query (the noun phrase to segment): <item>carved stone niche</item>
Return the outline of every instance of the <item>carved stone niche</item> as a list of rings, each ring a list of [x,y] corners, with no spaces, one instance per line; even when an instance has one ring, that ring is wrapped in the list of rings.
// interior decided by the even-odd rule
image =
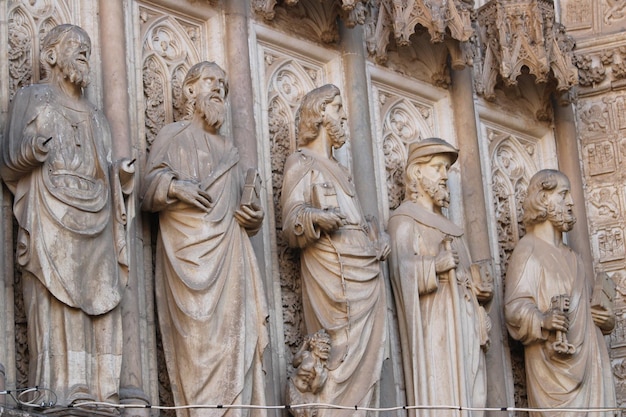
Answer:
[[[495,100],[495,88],[500,80],[507,86],[516,86],[518,77],[526,71],[535,77],[535,83],[554,84],[557,93],[565,93],[578,83],[577,69],[572,62],[572,51],[575,45],[573,38],[566,35],[564,26],[556,22],[553,0],[491,0],[478,10],[479,36],[481,60],[477,82],[477,91],[488,100]]]

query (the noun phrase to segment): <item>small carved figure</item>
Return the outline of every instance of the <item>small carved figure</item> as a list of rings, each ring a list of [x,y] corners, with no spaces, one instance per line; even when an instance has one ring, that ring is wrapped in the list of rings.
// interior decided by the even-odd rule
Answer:
[[[15,197],[13,210],[19,226],[17,239],[16,258],[22,273],[22,285],[28,327],[29,367],[29,385],[51,389],[56,395],[58,404],[63,406],[85,400],[117,402],[122,354],[121,300],[128,277],[125,222],[126,216],[125,196],[133,190],[134,168],[128,160],[111,163],[111,137],[107,119],[82,94],[89,81],[90,38],[82,28],[70,24],[53,27],[42,42],[41,61],[44,72],[44,82],[19,90],[14,99],[2,146],[1,176]]]
[[[251,171],[246,188],[238,166],[239,155],[231,140],[218,133],[225,117],[228,86],[224,71],[214,62],[202,62],[189,69],[182,86],[189,120],[168,124],[159,133],[152,145],[144,183],[142,209],[159,213],[159,227],[156,257],[156,298],[166,363],[176,405],[207,404],[265,404],[262,357],[267,341],[265,322],[267,315],[262,279],[249,237],[257,232],[265,215],[257,200],[258,175]],[[230,413],[238,415],[265,415],[264,410],[192,409],[178,409],[177,417],[198,416],[218,416]]]
[[[293,358],[294,374],[290,379],[288,383],[287,396],[290,404],[308,404],[317,402],[317,396],[323,387],[328,377],[327,361],[330,356],[331,348],[331,342],[330,337],[324,328],[312,335],[308,335],[299,350]],[[296,417],[317,417],[317,408],[293,408],[289,411]]]
[[[387,236],[368,223],[362,212],[351,175],[333,156],[333,150],[343,146],[347,138],[344,126],[346,118],[339,89],[333,85],[325,85],[310,92],[304,97],[297,113],[298,150],[287,158],[282,193],[283,231],[289,244],[301,249],[301,262],[303,309],[306,331],[310,334],[325,328],[330,337],[332,349],[327,361],[328,379],[316,397],[323,403],[364,407],[377,404],[376,387],[380,377],[386,337],[386,305],[384,285],[380,268],[380,260],[385,258],[389,251]],[[318,409],[318,416],[366,415],[365,410]]]
[[[473,264],[461,229],[443,215],[442,208],[449,206],[450,195],[447,184],[448,172],[458,155],[458,150],[441,138],[429,138],[410,144],[406,172],[406,199],[392,214],[389,221],[391,244],[390,270],[398,315],[408,405],[440,405],[484,408],[486,402],[486,382],[485,351],[488,347],[490,322],[483,305],[492,298],[493,286],[488,263]],[[459,412],[452,410],[436,410],[432,416],[455,416]],[[420,410],[419,415],[430,415],[429,410]],[[481,416],[481,411],[472,411],[471,416]],[[411,410],[411,417],[419,414]]]
[[[615,407],[616,401],[610,361],[603,334],[610,331],[615,323],[611,298],[615,294],[602,275],[597,278],[596,293],[592,293],[595,282],[585,277],[585,269],[581,257],[563,243],[563,233],[571,230],[575,222],[569,179],[557,170],[541,170],[531,178],[523,205],[523,219],[527,232],[514,249],[507,269],[505,289],[505,318],[510,335],[524,344],[528,400],[530,408],[559,408],[561,412],[530,412],[531,416],[578,416],[587,414],[576,411],[567,411],[568,408],[584,408]],[[612,412],[599,413],[608,417]]]

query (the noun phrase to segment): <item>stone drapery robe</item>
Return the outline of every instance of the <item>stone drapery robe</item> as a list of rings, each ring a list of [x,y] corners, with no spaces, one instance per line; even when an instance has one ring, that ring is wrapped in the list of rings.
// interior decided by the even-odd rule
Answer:
[[[505,316],[509,332],[513,338],[522,342],[525,347],[525,364],[529,407],[561,408],[614,407],[616,403],[611,364],[604,338],[600,329],[593,323],[590,304],[593,286],[585,277],[585,269],[581,257],[564,245],[556,247],[528,233],[519,241],[510,259],[506,276],[505,297]],[[575,353],[571,356],[557,354],[552,347],[556,334],[541,328],[542,314],[551,309],[551,298],[557,295],[570,295],[567,341],[575,346]],[[536,412],[530,416],[608,416],[613,414],[571,412],[564,411],[544,413]]]
[[[442,215],[428,212],[414,202],[406,201],[391,214],[388,226],[391,242],[390,268],[392,283],[397,309],[408,405],[435,405],[477,407],[484,407],[486,403],[486,379],[485,356],[481,347],[487,340],[487,317],[475,294],[470,269],[471,262],[461,229]],[[443,247],[442,242],[446,237],[452,238],[451,247],[459,253],[459,262],[456,269],[457,282],[451,282],[448,278],[449,273],[436,274],[434,260]],[[458,410],[432,410],[410,411],[411,415],[430,416],[458,416]],[[482,412],[474,411],[470,415],[481,416]]]
[[[124,193],[130,192],[133,184],[120,185],[118,165],[110,163],[111,141],[109,127],[104,115],[84,99],[71,100],[53,85],[40,84],[21,89],[16,94],[2,147],[1,175],[15,197],[13,211],[19,225],[17,240],[16,259],[22,271],[22,284],[28,325],[29,367],[29,385],[48,388],[55,392],[59,406],[78,399],[117,401],[121,368],[122,338],[120,303],[128,277],[126,254]],[[51,138],[46,146],[50,149],[46,157],[34,151],[37,138]]]
[[[369,406],[377,404],[375,389],[380,377],[386,338],[386,303],[384,285],[375,245],[368,235],[366,224],[349,172],[334,160],[322,158],[307,150],[300,150],[291,155],[286,161],[284,182],[282,190],[283,232],[290,246],[301,248],[301,273],[303,306],[306,331],[309,335],[325,328],[331,339],[331,353],[328,363],[328,378],[319,395],[319,402],[348,406]],[[313,195],[320,189],[335,189],[327,202],[338,206],[346,217],[346,225],[329,234],[323,232],[312,223],[310,208],[326,202],[317,200],[322,197]],[[365,415],[365,411],[318,409],[319,417],[329,415]]]
[[[236,220],[233,213],[238,209],[243,185],[237,164],[239,157],[236,149],[224,139],[224,146],[219,146],[220,138],[211,136],[187,121],[164,126],[153,144],[148,162],[143,194],[143,209],[159,213],[159,228],[156,256],[156,296],[164,350],[169,376],[176,405],[207,404],[264,404],[264,387],[262,377],[262,356],[267,343],[266,317],[267,311],[262,279],[247,231]],[[172,179],[198,181],[211,195],[214,205],[208,213],[167,196]],[[248,415],[247,410],[199,409],[177,411],[178,417],[195,416]],[[251,415],[264,415],[264,411],[252,411]]]

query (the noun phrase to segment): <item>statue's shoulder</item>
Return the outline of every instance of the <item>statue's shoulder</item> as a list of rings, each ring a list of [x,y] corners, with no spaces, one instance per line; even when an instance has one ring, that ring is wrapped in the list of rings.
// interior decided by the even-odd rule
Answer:
[[[285,163],[284,171],[297,172],[297,171],[309,169],[314,163],[315,159],[301,150],[298,150],[289,155]]]
[[[54,92],[50,85],[45,83],[40,84],[35,84],[23,87],[18,89],[12,101],[14,104],[17,103],[27,101],[31,101],[35,104],[46,104],[54,100]]]
[[[184,134],[187,129],[191,124],[190,122],[185,120],[186,121],[179,121],[167,124],[161,128],[155,140],[155,143],[163,141],[170,141],[174,137]]]

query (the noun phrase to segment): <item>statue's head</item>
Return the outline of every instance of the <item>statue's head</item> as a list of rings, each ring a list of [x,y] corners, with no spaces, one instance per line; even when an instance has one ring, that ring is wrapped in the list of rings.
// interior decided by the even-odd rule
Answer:
[[[90,79],[89,75],[90,71],[89,61],[91,50],[91,42],[89,36],[83,29],[78,26],[67,24],[63,24],[52,28],[44,38],[41,46],[40,59],[44,80],[52,79],[54,73],[63,78],[80,87],[84,87],[89,84]]]
[[[190,68],[182,84],[182,91],[186,112],[186,118],[191,119],[196,114],[202,116],[209,125],[218,128],[224,123],[226,109],[225,106],[225,100],[228,94],[229,87],[224,70],[214,62],[203,61]]]
[[[531,179],[527,189],[527,193],[523,202],[523,223],[528,227],[547,221],[550,221],[554,227],[563,232],[571,230],[576,221],[575,217],[572,210],[573,206],[573,201],[570,190],[570,183],[566,175],[557,170],[545,169],[536,173]]]
[[[299,108],[296,114],[297,142],[299,147],[304,146],[315,140],[319,136],[321,129],[325,128],[332,142],[333,148],[340,148],[345,143],[347,136],[344,126],[346,117],[339,88],[331,84],[327,84],[311,91],[303,97]]]
[[[458,159],[458,150],[453,146],[444,140],[439,138],[427,138],[418,142],[414,142],[409,145],[406,172],[406,198],[414,201],[420,196],[432,199],[433,203],[438,207],[446,207],[449,205],[450,195],[447,183],[449,167]]]

